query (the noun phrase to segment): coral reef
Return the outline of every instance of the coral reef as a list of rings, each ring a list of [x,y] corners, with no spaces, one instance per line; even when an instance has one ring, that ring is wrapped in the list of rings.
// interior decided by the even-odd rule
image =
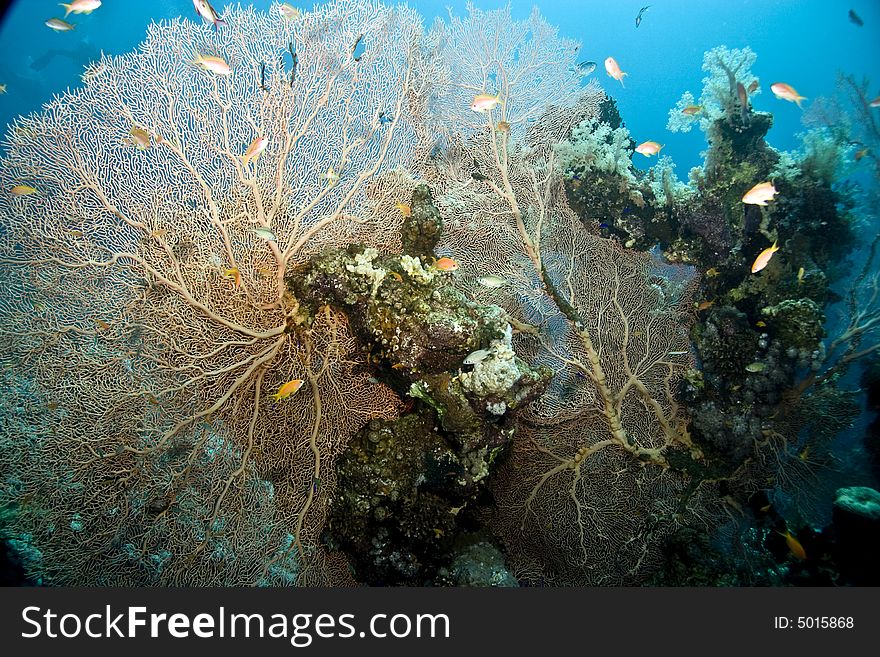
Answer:
[[[834,506],[835,436],[856,421],[859,397],[844,382],[851,366],[879,354],[880,280],[875,265],[880,236],[868,246],[861,266],[848,263],[864,221],[858,188],[839,183],[854,140],[877,144],[864,84],[841,77],[842,100],[816,102],[802,153],[778,153],[765,141],[773,116],[755,108],[754,52],[720,47],[705,54],[702,94],[686,93],[670,113],[670,130],[702,129],[708,144],[706,162],[681,182],[669,157],[642,173],[632,163],[634,144],[613,100],[577,72],[578,44],[562,37],[536,12],[516,22],[508,9],[454,15],[424,33],[417,13],[364,0],[334,0],[290,22],[249,10],[229,9],[221,31],[180,19],[154,26],[139,52],[104,60],[100,74],[14,126],[0,170],[3,186],[32,181],[40,194],[0,197],[0,275],[8,301],[0,305],[0,374],[6,390],[0,415],[0,496],[5,547],[31,581],[56,585],[525,585],[876,583],[854,536],[876,530],[876,492],[841,487]],[[227,57],[233,74],[219,78],[180,57],[179,44]],[[742,203],[746,190],[772,179],[778,195],[766,208]],[[478,92],[504,99],[484,113],[469,109]],[[123,140],[135,127],[149,135],[149,147],[135,150]],[[756,256],[775,242],[780,249],[761,271],[750,271]],[[267,144],[259,160],[241,156],[257,136]],[[825,325],[835,301],[846,314],[841,326]],[[295,46],[301,66],[292,71],[280,55]],[[794,555],[785,535],[800,541],[809,559]],[[350,45],[363,39],[366,50],[355,58]]]

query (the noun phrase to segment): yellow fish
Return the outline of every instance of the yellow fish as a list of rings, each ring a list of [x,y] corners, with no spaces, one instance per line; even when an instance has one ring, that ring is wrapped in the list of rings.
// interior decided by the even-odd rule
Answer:
[[[800,560],[807,560],[807,555],[802,545],[797,538],[792,535],[787,528],[785,533],[777,532],[778,533],[785,538],[786,544],[793,555]]]
[[[305,380],[297,379],[293,379],[282,385],[276,393],[272,396],[273,400],[277,402],[290,396],[297,392],[303,384]]]
[[[496,128],[499,132],[506,133],[510,133],[511,127],[510,123],[506,121],[498,121]]]
[[[764,328],[768,325],[762,320],[760,320],[756,322],[756,327],[760,328]]]
[[[716,277],[720,275],[720,272],[714,266],[706,271],[706,276],[710,278]]]
[[[766,267],[775,252],[779,250],[776,240],[773,245],[763,250],[756,258],[751,268],[751,273],[756,273]]]
[[[401,213],[404,218],[408,218],[412,217],[412,210],[410,205],[400,202],[396,202],[396,207]]]
[[[14,195],[19,196],[23,196],[35,194],[39,193],[37,189],[31,186],[27,185],[16,185],[9,191]]]
[[[234,282],[234,286],[237,290],[240,286],[241,280],[241,275],[239,269],[235,267],[224,270],[224,276],[226,278],[232,279]]]
[[[690,116],[693,116],[704,110],[702,105],[689,105],[682,110],[682,114]]]
[[[804,267],[800,267],[797,275],[798,285],[801,285],[805,274],[805,270]]]
[[[95,324],[102,330],[106,330],[110,329],[110,324],[100,319],[95,318],[97,319],[94,319]]]

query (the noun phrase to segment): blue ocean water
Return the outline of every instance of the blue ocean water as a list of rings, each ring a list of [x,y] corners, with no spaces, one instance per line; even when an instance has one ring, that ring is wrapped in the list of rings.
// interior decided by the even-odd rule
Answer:
[[[666,146],[662,152],[675,160],[679,177],[686,179],[687,170],[702,163],[703,136],[697,129],[687,134],[672,134],[666,130],[667,114],[685,90],[700,95],[702,53],[722,44],[734,49],[748,46],[759,56],[753,70],[762,83],[762,93],[753,100],[756,110],[774,112],[774,126],[768,136],[769,144],[783,151],[799,147],[798,134],[804,131],[798,107],[773,97],[768,86],[777,81],[787,82],[809,99],[832,94],[838,72],[866,76],[880,85],[880,3],[868,1],[812,0],[664,0],[654,1],[545,0],[541,2],[484,0],[474,3],[481,10],[510,6],[514,19],[525,19],[535,5],[562,35],[582,42],[583,59],[597,61],[595,75],[616,101],[635,141],[655,140]],[[148,23],[178,16],[197,18],[190,0],[161,0],[154,2],[108,0],[93,14],[70,17],[76,28],[69,32],[54,32],[43,25],[46,19],[64,14],[53,0],[14,1],[0,28],[0,84],[7,84],[7,94],[0,96],[0,125],[6,126],[15,116],[35,111],[55,94],[79,85],[83,67],[102,53],[116,55],[131,51],[143,39]],[[427,28],[435,16],[447,17],[447,7],[459,16],[467,13],[465,0],[418,0],[407,3],[422,13]],[[601,62],[612,55],[627,73],[624,87],[606,75]],[[847,17],[851,8],[865,23],[859,27]],[[636,165],[647,169],[654,161],[637,156]],[[638,28],[634,22],[640,9],[649,3]],[[248,4],[268,10],[270,1],[260,0]],[[233,3],[215,2],[218,11]],[[310,3],[294,3],[308,9]]]

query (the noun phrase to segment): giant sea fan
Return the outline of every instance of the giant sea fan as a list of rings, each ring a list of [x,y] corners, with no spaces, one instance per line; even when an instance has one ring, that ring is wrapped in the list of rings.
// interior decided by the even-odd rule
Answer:
[[[478,301],[503,306],[520,332],[514,346],[532,365],[549,364],[557,374],[548,394],[529,409],[509,460],[493,485],[500,511],[491,519],[521,576],[560,584],[638,582],[656,563],[661,538],[684,521],[713,516],[701,492],[682,500],[688,476],[670,467],[670,453],[698,458],[675,387],[690,363],[687,344],[691,274],[661,269],[651,258],[594,235],[569,209],[551,147],[581,121],[595,115],[604,94],[594,85],[580,87],[576,43],[561,38],[537,13],[517,24],[506,9],[439,23],[423,38],[417,15],[405,8],[388,9],[368,0],[339,0],[291,22],[249,10],[230,10],[220,30],[179,20],[153,26],[139,52],[103,61],[83,90],[67,94],[14,126],[0,170],[3,189],[26,181],[41,190],[38,196],[0,198],[1,360],[7,389],[2,416],[2,498],[16,505],[15,532],[42,554],[42,576],[57,584],[243,584],[338,583],[350,580],[341,557],[326,554],[318,539],[334,487],[333,461],[368,419],[397,415],[400,400],[370,377],[343,315],[322,308],[309,330],[295,324],[297,304],[284,287],[284,275],[324,247],[358,242],[388,251],[398,248],[400,211],[419,177],[427,179],[446,223],[440,250],[461,262],[457,285]],[[232,75],[220,78],[189,64],[197,53],[222,55],[232,66]],[[501,110],[482,116],[467,108],[474,94],[500,93]],[[258,134],[270,141],[258,162],[244,167],[239,157]],[[276,404],[269,398],[286,380],[305,379],[299,393]],[[151,147],[141,152],[126,142],[135,125],[152,135]],[[489,291],[477,279],[490,271],[509,283]],[[355,62],[351,47],[363,33],[365,53]],[[280,57],[294,44],[298,68]],[[255,228],[270,229],[277,241],[261,239]],[[335,184],[325,176],[331,166],[341,176]],[[260,89],[263,64],[268,90]]]

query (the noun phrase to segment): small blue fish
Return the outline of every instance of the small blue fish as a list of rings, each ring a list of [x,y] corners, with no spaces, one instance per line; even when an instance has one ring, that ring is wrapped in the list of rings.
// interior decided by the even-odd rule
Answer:
[[[609,224],[603,222],[599,224],[599,228],[602,229],[607,229],[609,228]]]
[[[377,117],[380,125],[384,125],[393,121],[392,120],[383,110],[383,112],[379,112],[378,117]]]
[[[596,70],[597,64],[595,61],[583,61],[575,65],[570,65],[569,70],[574,73],[577,73],[582,76],[586,76],[592,74]]]

